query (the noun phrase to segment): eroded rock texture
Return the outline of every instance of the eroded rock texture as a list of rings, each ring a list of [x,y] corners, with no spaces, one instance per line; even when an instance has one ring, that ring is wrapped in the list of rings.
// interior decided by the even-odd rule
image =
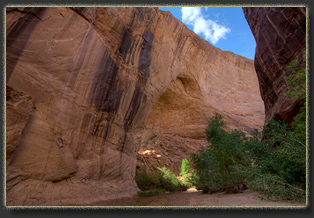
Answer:
[[[201,138],[209,117],[217,113],[226,115],[229,128],[241,128],[249,130],[263,124],[264,116],[264,109],[252,60],[216,48],[196,35],[168,12],[163,12],[155,8],[6,8],[6,30],[7,144],[6,205],[50,205],[81,204],[135,195],[138,189],[134,179],[138,152],[143,142],[155,134],[170,133],[182,137]]]
[[[160,134],[147,142],[143,144],[138,153],[137,171],[141,172],[145,171],[149,173],[154,171],[158,171],[158,167],[161,168],[165,166],[168,169],[177,176],[179,176],[181,171],[182,159],[186,158],[190,159],[190,153],[195,153],[199,151],[203,145],[204,148],[208,145],[207,141],[202,139],[183,138],[178,135],[168,134]]]
[[[292,61],[296,59],[300,62],[305,56],[304,50],[306,43],[306,8],[298,7],[258,7],[260,8],[251,7],[243,9],[245,17],[251,29],[257,43],[254,63],[260,86],[261,95],[265,105],[266,120],[274,119],[283,121],[290,123],[298,112],[303,103],[303,101],[285,97],[284,93],[288,90],[284,78],[290,73],[286,68]]]

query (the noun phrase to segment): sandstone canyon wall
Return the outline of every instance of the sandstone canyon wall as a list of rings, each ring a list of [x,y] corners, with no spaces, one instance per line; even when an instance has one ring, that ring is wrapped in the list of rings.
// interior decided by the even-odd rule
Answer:
[[[242,9],[257,43],[254,63],[259,82],[261,94],[265,105],[265,110],[266,120],[274,119],[279,120],[283,120],[288,123],[292,122],[294,116],[297,114],[304,101],[285,97],[284,94],[287,90],[287,86],[285,82],[284,77],[288,76],[290,72],[286,68],[291,62],[296,59],[300,62],[305,56],[304,49],[306,45],[306,8],[300,7],[250,7]]]
[[[252,60],[216,48],[195,34],[168,12],[163,12],[156,8],[6,8],[6,182],[6,205],[51,205],[80,204],[135,195],[138,189],[134,179],[138,153],[142,143],[155,135],[167,133],[197,140],[204,137],[203,133],[209,117],[216,113],[225,114],[229,129],[238,128],[248,131],[262,125],[264,121],[264,106],[259,92],[258,83]]]

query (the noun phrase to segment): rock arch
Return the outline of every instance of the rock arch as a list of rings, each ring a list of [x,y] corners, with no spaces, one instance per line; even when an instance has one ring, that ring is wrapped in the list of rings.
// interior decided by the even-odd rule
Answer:
[[[176,79],[172,81],[157,101],[151,113],[143,134],[143,141],[146,141],[153,136],[166,133],[178,135],[182,137],[197,138],[204,138],[204,125],[206,125],[208,116],[200,104],[204,98],[200,86],[197,81],[193,76],[186,74],[179,74]]]
[[[6,205],[50,205],[81,204],[135,195],[138,189],[134,179],[137,156],[147,124],[159,118],[156,112],[160,110],[172,117],[177,122],[161,125],[162,129],[188,137],[201,137],[194,132],[193,122],[198,120],[197,129],[211,115],[219,111],[228,116],[229,128],[242,127],[242,123],[251,126],[264,121],[263,103],[260,97],[257,80],[252,60],[216,48],[195,34],[169,13],[160,11],[156,8],[48,8],[41,13],[31,8],[7,8],[7,31],[19,26],[20,30],[8,35],[7,40],[17,42],[23,42],[23,46],[15,43],[8,44],[6,50],[6,62],[9,75],[7,83],[7,116],[6,131],[8,153],[6,167]],[[166,109],[173,110],[169,114]]]

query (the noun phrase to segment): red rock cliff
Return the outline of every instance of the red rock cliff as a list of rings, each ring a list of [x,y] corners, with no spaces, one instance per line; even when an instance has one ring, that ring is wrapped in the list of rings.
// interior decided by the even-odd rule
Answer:
[[[283,96],[287,89],[284,77],[288,76],[287,66],[295,59],[302,60],[305,55],[304,50],[306,43],[306,8],[298,7],[250,7],[242,9],[257,43],[254,63],[259,82],[261,94],[265,105],[265,110],[266,120],[274,119],[279,120],[283,120],[289,123],[293,120],[293,118],[299,111],[300,106],[304,103],[299,100],[295,100]]]
[[[183,137],[202,138],[209,117],[217,113],[225,114],[229,128],[241,128],[249,130],[263,124],[264,111],[252,60],[216,48],[195,34],[168,12],[163,12],[155,8],[55,8],[6,8],[6,80],[7,98],[6,201],[7,205],[50,205],[81,204],[134,195],[138,190],[134,178],[138,152],[142,142],[153,134],[170,133]]]

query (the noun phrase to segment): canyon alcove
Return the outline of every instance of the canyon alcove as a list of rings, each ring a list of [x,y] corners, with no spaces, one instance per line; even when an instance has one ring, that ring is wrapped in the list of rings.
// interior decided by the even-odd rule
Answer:
[[[8,8],[6,10],[6,67],[6,205],[11,206],[85,204],[102,200],[133,196],[139,190],[134,180],[138,153],[143,143],[155,135],[171,134],[189,140],[201,140],[209,118],[217,113],[225,116],[229,130],[236,128],[247,131],[264,125],[264,105],[261,97],[253,61],[230,52],[220,50],[198,36],[168,12],[161,11],[156,8],[94,8],[63,8],[59,7],[43,8]]]
[[[203,103],[204,98],[200,89],[198,82],[186,75],[180,74],[168,87],[166,90],[161,96],[155,105],[146,126],[146,130],[143,136],[143,141],[147,141],[148,139],[165,133],[178,135],[182,137],[197,138],[204,138],[204,134],[202,130],[206,128],[206,124],[208,120],[208,114],[206,114],[206,109],[201,107],[199,103]]]

